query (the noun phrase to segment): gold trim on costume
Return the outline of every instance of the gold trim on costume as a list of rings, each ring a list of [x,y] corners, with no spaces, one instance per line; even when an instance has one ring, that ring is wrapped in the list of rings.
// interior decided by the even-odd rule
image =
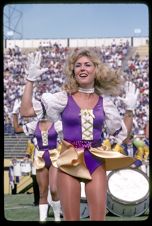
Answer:
[[[58,168],[64,172],[68,174],[79,178],[88,179],[92,179],[90,173],[85,164],[84,157],[84,150],[82,149],[76,149],[73,145],[68,142],[64,140],[62,142],[62,146],[60,155],[57,161]],[[104,162],[105,169],[108,171],[122,168],[126,168],[132,164],[135,160],[135,159],[129,156],[126,156],[118,152],[111,151],[107,146],[102,146],[101,144],[101,146],[97,148],[92,148],[92,146],[89,150],[92,154],[100,159]]]
[[[41,169],[45,167],[45,162],[43,158],[43,155],[45,151],[38,151],[36,156],[35,157],[34,161],[34,165],[36,168],[37,169]],[[51,149],[53,150],[49,150],[50,158],[51,161],[53,166],[57,168],[58,167],[56,161],[57,163],[58,156],[59,158],[59,153],[58,149]]]
[[[93,113],[93,110],[91,109],[81,109],[81,114],[80,112],[81,117],[82,133],[82,139],[85,140],[92,140],[93,138],[93,120],[95,117]]]
[[[90,180],[91,178],[91,176],[87,168],[86,167],[84,160],[83,153],[84,153],[83,149],[79,149],[79,151],[76,151],[73,145],[63,140],[62,143],[61,153],[57,161],[58,168],[63,171],[73,176],[75,176],[81,178],[85,178]]]
[[[42,141],[43,146],[48,146],[48,131],[41,131]]]

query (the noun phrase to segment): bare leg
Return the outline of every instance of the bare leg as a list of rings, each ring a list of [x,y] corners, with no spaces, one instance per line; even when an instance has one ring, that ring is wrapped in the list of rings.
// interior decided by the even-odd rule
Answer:
[[[90,220],[95,221],[103,221],[105,220],[106,210],[106,203],[107,185],[107,180],[106,173],[103,167],[101,166],[100,166],[93,172],[92,176],[92,180],[86,183],[85,188],[86,195],[87,199],[90,216]]]
[[[59,199],[59,197],[57,187],[57,179],[58,169],[56,167],[52,166],[51,166],[49,170],[49,181],[50,189],[53,202],[54,201],[58,201]]]
[[[63,213],[64,219],[66,221],[79,221],[80,219],[80,200],[81,188],[79,180],[69,175],[64,173],[59,170],[58,173],[58,186],[60,199]]]
[[[39,204],[46,204],[47,202],[48,189],[49,179],[48,169],[46,168],[42,168],[44,169],[37,170],[36,175],[37,181],[39,186],[40,196]]]
[[[61,221],[60,217],[61,207],[59,197],[57,186],[57,181],[58,169],[52,165],[49,170],[49,185],[52,198],[52,206],[54,214],[55,221]]]

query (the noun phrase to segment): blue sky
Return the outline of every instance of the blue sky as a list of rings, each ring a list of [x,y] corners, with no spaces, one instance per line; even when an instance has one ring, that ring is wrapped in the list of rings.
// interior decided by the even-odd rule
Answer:
[[[80,4],[72,4],[68,3],[64,4],[26,4],[21,4],[9,5],[5,5],[3,15],[4,21],[4,29],[5,35],[9,29],[5,27],[5,25],[12,27],[15,27],[15,29],[19,34],[14,34],[14,38],[19,36],[20,32],[23,39],[37,39],[66,38],[91,38],[114,37],[119,37],[138,36],[136,35],[145,36],[149,36],[149,17],[148,6],[142,3],[122,3],[124,4],[116,3],[111,3],[107,4],[101,3],[96,4],[90,3]],[[12,15],[10,20],[5,16]],[[137,29],[136,31],[140,33],[135,33],[135,29]]]

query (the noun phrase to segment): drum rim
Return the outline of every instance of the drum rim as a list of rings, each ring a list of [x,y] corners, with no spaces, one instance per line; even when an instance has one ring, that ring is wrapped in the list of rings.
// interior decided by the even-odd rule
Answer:
[[[109,188],[108,183],[107,184],[107,197],[108,195],[112,197],[112,199],[123,204],[127,205],[134,204],[138,204],[142,202],[144,201],[142,200],[146,200],[149,196],[149,188],[148,191],[145,195],[145,196],[141,198],[134,201],[127,201],[114,197],[112,193],[110,192]],[[149,184],[149,178],[146,174],[146,172],[145,174],[142,170],[135,168],[123,168],[125,169],[120,169],[111,171],[108,175],[107,178],[107,182],[108,182],[109,178],[113,173],[114,175],[114,172],[117,172],[121,170],[127,170],[129,169],[137,172],[143,174],[143,175],[147,180]]]
[[[134,201],[127,201],[114,197],[111,193],[107,192],[107,196],[116,201],[117,201],[117,203],[123,204],[127,206],[127,205],[134,204],[140,204],[141,203],[149,197],[149,192],[147,193],[146,194],[144,197]]]
[[[149,179],[149,178],[146,173],[142,171],[142,170],[137,168],[133,168],[129,167],[130,168],[125,168],[114,170],[110,172],[109,173],[107,176],[109,180],[110,175],[114,173],[115,172],[117,172],[121,170],[121,171],[124,170],[131,170],[139,172],[145,176],[148,181]]]

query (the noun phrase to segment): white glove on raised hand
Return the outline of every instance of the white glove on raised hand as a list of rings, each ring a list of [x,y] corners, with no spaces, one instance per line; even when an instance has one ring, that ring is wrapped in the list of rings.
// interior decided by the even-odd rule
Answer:
[[[40,68],[41,57],[42,57],[40,52],[36,52],[34,56],[34,53],[33,52],[29,54],[28,55],[28,73],[27,80],[32,81],[36,81],[40,76],[41,75],[47,71],[48,71],[48,68]]]
[[[126,108],[126,110],[130,110],[132,111],[136,108],[138,96],[139,96],[139,89],[136,89],[135,84],[131,82],[126,82],[125,85],[125,98],[119,97],[117,98],[120,100],[125,104]]]
[[[14,103],[12,114],[19,114],[19,109],[21,104],[21,100],[20,99],[16,99]]]

